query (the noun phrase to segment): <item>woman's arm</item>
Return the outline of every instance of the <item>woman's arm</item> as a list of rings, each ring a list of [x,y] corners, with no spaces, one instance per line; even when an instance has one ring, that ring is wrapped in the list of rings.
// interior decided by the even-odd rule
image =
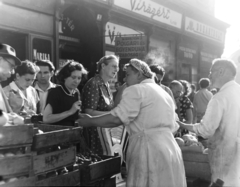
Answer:
[[[80,119],[77,120],[79,126],[83,126],[88,127],[93,126],[98,127],[102,127],[106,128],[115,127],[122,125],[122,124],[121,120],[117,117],[110,114],[105,114],[100,116],[90,117],[92,116],[82,114]]]
[[[86,113],[92,116],[97,116],[109,113],[109,111],[101,111],[90,109],[85,109],[85,113]]]
[[[80,110],[81,101],[80,103],[80,101],[76,101],[72,106],[72,108],[71,109],[61,113],[57,114],[52,114],[52,106],[49,104],[48,103],[44,110],[43,115],[43,122],[46,123],[54,123],[62,120],[72,115],[78,110]]]
[[[193,119],[193,117],[192,108],[190,108],[186,110],[186,119],[185,123],[190,124],[192,123]]]

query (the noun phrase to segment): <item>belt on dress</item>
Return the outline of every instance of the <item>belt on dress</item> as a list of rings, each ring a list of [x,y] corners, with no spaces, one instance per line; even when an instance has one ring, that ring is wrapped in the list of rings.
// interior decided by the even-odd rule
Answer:
[[[141,137],[146,134],[150,134],[154,132],[154,133],[157,132],[168,132],[172,133],[172,132],[169,128],[163,127],[159,128],[160,127],[156,128],[152,128],[143,130],[135,133],[129,136],[131,137],[129,138],[130,140],[137,137]]]

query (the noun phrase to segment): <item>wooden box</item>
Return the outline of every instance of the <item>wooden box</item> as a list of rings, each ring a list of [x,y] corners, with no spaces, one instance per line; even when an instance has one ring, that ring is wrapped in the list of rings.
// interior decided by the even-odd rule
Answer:
[[[41,124],[34,125],[45,133],[41,134],[36,134],[33,139],[33,144],[32,149],[35,150],[41,149],[47,147],[57,145],[64,143],[75,142],[79,142],[80,140],[81,127],[70,127],[53,125]]]
[[[209,181],[211,180],[211,172],[207,154],[204,154],[200,152],[182,151],[186,175],[188,177],[195,177]]]
[[[1,149],[8,146],[17,146],[25,144],[31,144],[33,140],[33,125],[31,124],[23,125],[14,125],[4,126],[0,126],[0,149]]]
[[[92,183],[88,183],[87,186],[98,187],[116,187],[116,177],[111,177],[113,178],[107,178],[96,181]]]
[[[36,178],[34,177],[28,177],[30,178],[20,179],[16,180],[12,182],[8,182],[4,184],[0,185],[0,187],[19,187],[23,186],[21,187],[25,186],[24,187],[26,186],[31,187],[35,186],[36,180]]]
[[[59,175],[55,177],[52,177],[39,181],[36,182],[36,186],[75,186],[79,184],[80,182],[79,174],[79,170],[77,170],[63,175]]]
[[[37,174],[52,170],[56,169],[69,165],[73,165],[76,159],[76,148],[74,147],[70,147],[70,148],[52,152],[40,155],[35,155],[33,158],[33,170],[34,174]]]
[[[30,174],[30,173],[32,169],[32,155],[30,154],[22,154],[24,155],[19,155],[0,158],[0,176],[11,176],[18,175],[20,176],[26,174]]]
[[[79,166],[80,174],[80,178],[81,184],[85,184],[90,183],[90,182],[100,180],[98,179],[108,178],[121,172],[121,157],[119,156],[114,156],[116,157],[110,156],[101,156],[104,160],[88,165],[81,165]]]

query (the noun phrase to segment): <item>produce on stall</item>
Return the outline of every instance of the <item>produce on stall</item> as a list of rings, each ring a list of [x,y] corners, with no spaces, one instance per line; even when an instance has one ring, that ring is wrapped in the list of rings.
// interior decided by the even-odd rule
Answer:
[[[182,155],[183,157],[186,175],[187,179],[190,178],[201,179],[206,181],[210,181],[211,177],[211,173],[208,158],[208,149],[203,146],[201,142],[198,142],[198,140],[196,136],[191,134],[186,134],[181,137],[179,137],[175,138],[175,139],[182,151]]]

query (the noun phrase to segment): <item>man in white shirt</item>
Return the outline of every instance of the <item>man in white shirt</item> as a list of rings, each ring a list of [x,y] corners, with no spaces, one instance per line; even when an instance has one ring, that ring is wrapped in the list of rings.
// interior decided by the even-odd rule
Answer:
[[[1,44],[0,42],[0,82],[4,81],[11,77],[11,73],[12,75],[16,66],[21,65],[21,61],[16,57],[16,54],[15,49],[10,46],[6,44]],[[1,84],[0,87],[0,110],[4,111],[4,112],[8,113],[9,121],[9,123],[18,124],[24,124],[24,118],[14,113],[12,113],[11,107],[10,107],[7,99],[4,93]]]
[[[185,128],[191,131],[204,138],[208,138],[208,146],[209,152],[208,154],[211,171],[211,181],[215,183],[218,178],[224,182],[223,186],[240,187],[240,112],[240,98],[239,100],[240,92],[240,85],[236,83],[235,79],[237,71],[237,67],[233,61],[224,59],[215,59],[211,68],[209,76],[212,86],[212,87],[220,89],[218,93],[214,95],[208,104],[205,114],[202,119],[200,123],[192,124],[185,124],[181,122],[178,122],[182,128]]]
[[[49,89],[57,86],[55,84],[51,82],[51,79],[54,74],[55,67],[54,67],[52,62],[48,60],[39,60],[34,63],[40,68],[39,74],[38,72],[36,79],[38,80],[35,83],[35,89],[36,89],[40,99],[40,101],[38,105],[37,113],[43,113],[45,106],[48,93]]]

